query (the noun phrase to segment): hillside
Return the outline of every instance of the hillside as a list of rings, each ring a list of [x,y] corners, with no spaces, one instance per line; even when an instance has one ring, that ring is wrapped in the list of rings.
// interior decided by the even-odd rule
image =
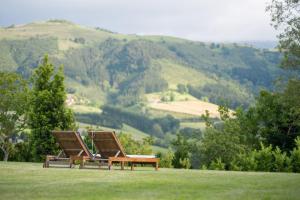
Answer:
[[[234,109],[239,106],[247,107],[253,103],[255,96],[262,87],[272,91],[274,81],[280,76],[287,77],[288,72],[281,70],[278,66],[281,55],[274,50],[258,49],[252,47],[235,44],[207,43],[187,40],[166,36],[143,36],[114,33],[105,29],[85,27],[63,20],[51,20],[44,22],[36,22],[28,24],[0,28],[0,71],[16,71],[25,78],[29,78],[33,71],[39,64],[44,54],[48,54],[55,66],[64,65],[68,98],[68,104],[77,114],[78,119],[85,123],[91,122],[98,125],[120,129],[123,123],[130,125],[149,134],[156,132],[166,132],[175,131],[174,127],[158,125],[159,120],[168,114],[186,123],[196,122],[205,110],[209,110],[213,117],[218,117],[217,105],[225,104]],[[119,108],[109,110],[118,116],[118,112],[133,117],[131,113],[138,114],[137,119],[142,118],[149,121],[149,128],[141,127],[125,118],[115,120],[112,113],[107,112],[103,115],[98,107],[103,105],[115,106]],[[148,101],[151,96],[158,95],[156,101]],[[193,123],[192,127],[200,127]],[[162,137],[162,133],[155,136]],[[169,121],[174,120],[169,117]]]
[[[220,103],[218,99],[221,96],[234,107],[241,104],[249,105],[257,89],[261,87],[272,88],[272,81],[279,75],[285,73],[277,67],[280,57],[279,53],[233,44],[221,44],[197,42],[170,37],[160,36],[143,36],[116,34],[99,28],[90,28],[81,26],[62,20],[54,20],[45,22],[39,22],[0,29],[0,39],[1,57],[0,69],[16,71],[28,77],[34,67],[35,68],[44,54],[48,53],[54,62],[58,64],[64,64],[69,90],[77,95],[90,98],[92,91],[87,92],[77,91],[77,87],[86,87],[97,86],[93,90],[106,96],[112,94],[114,101],[124,104],[129,104],[136,100],[125,96],[138,96],[142,93],[157,92],[169,89],[177,89],[177,84],[184,84],[190,88],[190,93],[198,98],[208,98],[211,102]],[[107,97],[99,100],[92,99],[93,104],[106,102]]]

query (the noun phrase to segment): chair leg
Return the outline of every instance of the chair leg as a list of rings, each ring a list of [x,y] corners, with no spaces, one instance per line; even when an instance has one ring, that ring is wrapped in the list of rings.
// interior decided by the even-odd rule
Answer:
[[[72,168],[73,164],[73,159],[70,158],[69,164],[69,168]]]
[[[80,164],[79,168],[82,169],[83,169],[85,164],[85,160],[83,158],[81,161],[80,159]]]
[[[110,161],[108,161],[108,170],[111,170],[112,166],[112,162]]]
[[[49,159],[47,155],[46,158],[46,159],[43,165],[43,168],[49,168]]]
[[[124,170],[124,162],[122,160],[121,165],[121,170]]]
[[[131,163],[131,171],[135,170],[134,169],[134,163]]]

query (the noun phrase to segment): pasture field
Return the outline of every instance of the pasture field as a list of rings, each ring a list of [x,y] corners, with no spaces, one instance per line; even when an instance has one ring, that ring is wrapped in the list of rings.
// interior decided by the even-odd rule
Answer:
[[[121,171],[116,169],[110,171],[106,170],[86,169],[81,170],[76,168],[72,169],[51,168],[47,169],[42,168],[41,163],[32,163],[0,162],[0,199],[7,199],[11,200],[18,199],[28,199],[32,200],[39,199],[70,199],[74,200],[81,199],[252,199],[299,199],[300,195],[300,174],[284,173],[237,172],[214,171],[200,170],[186,170],[162,169],[155,171],[151,168],[145,168],[137,167],[135,172],[127,170]]]
[[[193,115],[198,116],[202,116],[200,115],[205,114],[205,110],[209,111],[211,117],[215,118],[219,118],[218,106],[214,104],[198,100],[194,101],[184,101],[164,102],[157,102],[149,103],[149,107],[159,110],[164,110],[168,111],[181,113]]]
[[[210,114],[210,117],[215,118],[220,118],[218,110],[219,106],[215,104],[196,99],[196,98],[188,94],[181,94],[175,91],[170,91],[162,93],[154,93],[148,94],[146,95],[148,103],[147,106],[151,109],[152,109],[165,112],[171,112],[174,117],[173,113],[183,114],[186,115],[186,118],[191,117],[199,117],[199,119],[202,114],[205,114],[205,111],[208,110]],[[161,101],[161,97],[164,96],[170,96],[171,92],[174,96],[174,101],[170,101],[166,102]],[[178,117],[181,118],[185,118],[183,117]]]

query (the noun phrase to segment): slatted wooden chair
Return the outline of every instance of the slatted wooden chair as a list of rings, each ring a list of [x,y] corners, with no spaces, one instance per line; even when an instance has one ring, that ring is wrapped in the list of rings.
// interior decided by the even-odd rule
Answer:
[[[124,164],[127,163],[131,164],[131,170],[133,170],[135,164],[151,164],[156,168],[154,169],[158,170],[158,167],[159,159],[154,156],[150,155],[126,155],[122,146],[115,133],[116,132],[104,131],[89,131],[88,134],[91,139],[97,150],[97,154],[101,157],[101,159],[107,160],[109,169],[111,169],[113,163],[120,163],[121,165],[121,169],[123,170],[124,168]]]
[[[75,161],[80,161],[80,168],[83,168],[84,166],[85,161],[90,160],[96,161],[97,160],[101,160],[91,154],[78,132],[72,131],[53,131],[52,133],[55,138],[61,149],[61,150],[57,156],[51,155],[47,155],[46,158],[45,162],[43,166],[47,168],[51,165],[49,164],[57,165],[66,164],[67,162],[67,166],[71,168],[75,163]]]

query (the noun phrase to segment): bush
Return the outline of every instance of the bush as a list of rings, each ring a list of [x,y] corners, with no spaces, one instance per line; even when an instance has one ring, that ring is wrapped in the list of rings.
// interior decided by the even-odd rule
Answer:
[[[223,163],[221,158],[217,158],[217,159],[211,162],[209,169],[214,170],[224,170],[225,168],[225,164]]]
[[[177,138],[172,143],[175,149],[175,152],[174,157],[172,161],[172,165],[176,168],[186,168],[189,166],[190,168],[190,155],[189,150],[190,146],[185,138],[184,139],[181,135],[177,134]]]
[[[255,153],[255,157],[257,161],[257,170],[260,171],[270,171],[272,170],[273,156],[272,147],[271,145],[267,147],[265,147],[261,142],[261,150],[258,151],[254,150]]]
[[[120,142],[124,148],[125,152],[129,154],[142,154],[140,155],[152,154],[152,150],[150,145],[149,144],[146,140],[142,141],[138,141],[133,139],[131,134],[126,134],[121,132],[118,137],[119,137]]]
[[[286,152],[282,152],[280,148],[279,147],[275,147],[277,148],[272,152],[274,158],[273,167],[273,171],[278,172],[290,172],[291,170],[291,159],[287,156]]]
[[[157,155],[158,158],[160,158],[159,166],[163,168],[171,168],[173,167],[172,163],[173,157],[174,159],[174,154],[172,150],[169,149],[166,153],[161,153],[160,151]]]
[[[245,154],[241,154],[243,153],[238,154],[236,158],[231,162],[230,166],[230,170],[239,171],[255,171],[257,167],[257,161],[255,157],[255,152],[253,151],[249,152],[251,153]]]
[[[24,162],[28,162],[33,161],[32,158],[32,150],[31,143],[29,142],[22,142],[15,144],[14,148],[14,152],[12,156],[11,160],[15,161]]]
[[[253,150],[246,154],[240,154],[231,162],[230,166],[230,170],[241,171],[263,171],[286,172],[300,172],[300,138],[295,139],[296,147],[290,152],[290,156],[285,152],[284,152],[277,146],[273,151],[271,145],[266,147],[261,143],[261,150]]]
[[[292,171],[295,172],[300,172],[300,137],[297,137],[295,141],[296,145],[296,146],[291,153],[291,159]]]
[[[190,169],[191,168],[191,164],[190,159],[186,157],[187,158],[181,158],[180,157],[179,162],[182,167],[182,168],[186,169]]]

